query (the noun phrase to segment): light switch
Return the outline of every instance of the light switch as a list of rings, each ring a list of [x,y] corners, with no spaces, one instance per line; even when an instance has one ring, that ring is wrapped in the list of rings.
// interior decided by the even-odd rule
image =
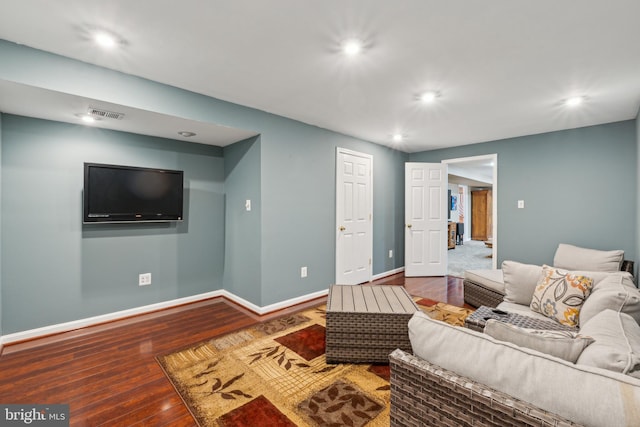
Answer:
[[[520,209],[524,209],[524,200],[518,200],[517,205],[518,208]]]
[[[245,203],[246,212],[247,211],[251,211],[251,200],[247,199]]]

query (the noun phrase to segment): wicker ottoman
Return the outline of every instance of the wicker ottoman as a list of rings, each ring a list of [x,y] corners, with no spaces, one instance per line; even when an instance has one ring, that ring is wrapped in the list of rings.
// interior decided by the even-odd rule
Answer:
[[[398,348],[411,352],[407,323],[419,308],[402,286],[367,286],[331,285],[329,292],[326,314],[326,357],[328,363],[389,363],[389,353]]]

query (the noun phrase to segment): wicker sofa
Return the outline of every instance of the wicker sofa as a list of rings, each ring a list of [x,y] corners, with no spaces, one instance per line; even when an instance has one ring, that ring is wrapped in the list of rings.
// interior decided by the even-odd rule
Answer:
[[[627,374],[578,363],[574,363],[524,347],[498,340],[486,334],[436,321],[421,313],[416,313],[409,324],[414,355],[397,349],[390,356],[391,378],[391,402],[390,417],[392,426],[576,426],[599,427],[636,426],[640,421],[640,379]],[[640,337],[640,327],[636,322],[637,336]],[[607,314],[618,315],[612,310],[607,310]],[[636,360],[636,368],[640,367],[640,361]]]
[[[400,427],[449,426],[490,426],[495,427],[514,426],[553,426],[562,427],[579,425],[568,420],[478,382],[452,371],[444,369],[424,359],[398,349],[390,355],[391,381],[391,394],[390,425]]]
[[[580,336],[569,338],[574,359],[567,360],[566,356],[522,342],[447,324],[433,320],[421,312],[414,314],[409,323],[412,353],[396,349],[390,356],[391,376],[391,426],[512,426],[640,426],[640,292],[628,272],[581,272],[593,279],[593,287],[581,307],[578,328]],[[541,272],[554,268],[513,263],[507,267],[505,293],[511,301],[503,301],[498,307],[503,310],[550,319],[532,311],[529,305]],[[583,342],[579,352],[575,352],[574,340]],[[491,319],[491,327],[501,323]],[[501,327],[517,329],[503,323]],[[510,280],[517,279],[518,287]]]

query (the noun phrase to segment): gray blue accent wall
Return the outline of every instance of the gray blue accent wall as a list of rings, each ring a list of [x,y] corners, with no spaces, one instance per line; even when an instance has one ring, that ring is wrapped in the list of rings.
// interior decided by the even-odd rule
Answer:
[[[224,165],[221,148],[5,114],[2,129],[2,236],[3,332],[10,333],[80,319],[222,289],[224,260]],[[185,219],[182,223],[140,224],[82,224],[83,162],[90,162],[184,170],[185,188]],[[138,274],[152,272],[152,286],[138,287]]]
[[[6,274],[3,270],[5,297],[3,303],[4,333],[10,333],[188,295],[224,288],[261,307],[325,290],[335,281],[335,159],[338,146],[373,155],[373,275],[403,267],[404,165],[409,155],[388,148],[275,115],[0,40],[0,79],[12,82],[182,118],[255,131],[260,137],[225,147],[223,157],[187,152],[174,140],[165,149],[155,148],[155,139],[127,134],[111,139],[107,132],[80,126],[12,117],[12,128],[2,127],[5,137],[3,163],[3,177],[11,177],[11,185],[25,185],[48,175],[65,184],[68,203],[80,203],[81,177],[66,155],[78,160],[123,163],[139,162],[183,165],[208,178],[198,181],[198,194],[211,193],[197,208],[190,206],[189,217],[180,229],[150,228],[130,236],[126,230],[78,230],[80,210],[54,231],[41,225],[29,227],[20,216],[25,204],[13,193],[1,193],[4,203],[2,212],[3,232],[12,229],[7,225],[17,220],[20,229],[3,235],[3,266],[14,260],[20,264]],[[147,251],[147,242],[163,243],[168,239],[171,251],[152,250],[145,262],[126,264],[118,253],[105,260],[100,257],[129,239],[138,251]],[[187,281],[185,286],[155,289],[155,273],[152,286],[142,292],[129,277],[157,266],[160,275]],[[179,236],[199,230],[202,216],[213,216],[206,227],[227,235],[210,237],[217,246],[201,251]],[[20,257],[5,249],[24,234],[26,242],[35,242],[34,230],[40,233],[41,245],[51,251],[61,241],[63,252],[48,259],[43,248],[32,254],[19,241]],[[31,319],[27,314],[30,299],[41,291],[49,299],[59,300],[63,308],[43,311]],[[38,280],[25,287],[20,271],[27,266],[39,269]],[[96,150],[94,158],[79,158],[89,150],[80,143],[84,133],[88,137],[83,140]],[[42,169],[45,154],[52,156],[55,164]],[[118,284],[107,287],[105,282],[115,273]],[[252,212],[244,211],[245,199],[252,199]],[[300,278],[301,266],[308,266],[308,278]],[[199,263],[208,263],[211,271],[205,273]],[[69,272],[72,285],[61,282]],[[220,201],[224,219],[218,217]],[[394,250],[394,258],[388,258],[388,250]],[[12,171],[14,161],[21,167]],[[190,188],[190,199],[197,193]],[[205,276],[210,280],[205,290]],[[69,194],[76,191],[75,201]],[[18,146],[24,139],[25,147]]]
[[[638,140],[635,120],[621,122],[528,136],[412,154],[411,161],[437,162],[442,160],[497,153],[498,161],[498,266],[505,259],[537,264],[552,263],[557,244],[564,243],[603,250],[624,249],[626,258],[635,260],[637,256],[637,162]],[[525,200],[525,209],[517,209],[517,200]]]
[[[2,123],[3,115],[4,114],[0,113],[0,355],[2,354],[3,346],[3,342],[2,338],[3,334],[2,319],[2,296],[3,292],[2,281],[2,229],[1,225],[2,219],[2,171],[1,167],[2,161]]]
[[[224,148],[226,208],[225,213],[226,223],[224,283],[224,288],[233,294],[247,300],[253,299],[256,289],[260,289],[262,282],[261,273],[262,267],[261,249],[262,245],[261,196],[261,162],[260,137],[256,137],[233,144]],[[250,212],[246,208],[246,201],[250,201]]]
[[[637,174],[637,179],[636,186],[637,190],[640,190],[640,110],[639,110],[635,120],[636,134],[636,148],[637,156],[636,160]],[[636,209],[636,257],[640,256],[640,197],[637,197]],[[640,272],[640,260],[636,259],[635,268],[636,274],[637,278],[637,272]]]

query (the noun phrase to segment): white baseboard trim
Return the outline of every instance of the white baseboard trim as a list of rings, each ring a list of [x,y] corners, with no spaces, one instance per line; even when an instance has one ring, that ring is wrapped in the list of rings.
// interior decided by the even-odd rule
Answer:
[[[405,267],[401,267],[396,269],[377,274],[373,276],[372,277],[372,281],[380,279],[389,276],[405,271]]]
[[[260,315],[262,315],[285,308],[318,298],[328,295],[328,289],[305,295],[280,302],[261,307],[254,304],[225,290],[222,291],[222,295],[226,298]]]
[[[5,345],[70,331],[82,328],[164,309],[217,297],[224,297],[258,314],[262,315],[321,297],[328,294],[328,289],[261,307],[254,304],[225,290],[219,290],[172,300],[101,315],[33,329],[0,336],[0,349]]]

